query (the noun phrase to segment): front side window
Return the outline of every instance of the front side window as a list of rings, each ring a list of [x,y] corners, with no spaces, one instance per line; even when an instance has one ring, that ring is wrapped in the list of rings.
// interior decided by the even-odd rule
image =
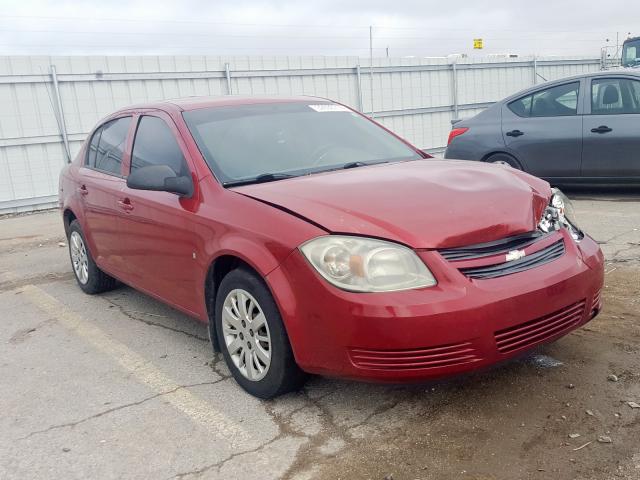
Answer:
[[[591,83],[591,113],[596,115],[609,114],[635,114],[640,113],[640,81],[624,78],[604,78],[600,79],[593,79]]]
[[[113,120],[103,125],[100,130],[96,132],[93,137],[89,148],[88,165],[96,169],[107,173],[121,175],[121,164],[128,132],[131,121],[131,117],[125,117]],[[100,139],[96,140],[97,136]]]
[[[171,129],[161,118],[152,116],[142,116],[139,123],[134,141],[131,163],[131,170],[132,172],[139,168],[154,165],[166,165],[173,169],[177,176],[190,176],[184,157]]]
[[[184,112],[183,116],[199,148],[212,171],[223,184],[227,185],[277,179],[287,176],[296,176],[336,169],[377,163],[413,160],[422,158],[417,152],[393,135],[347,108],[336,104],[319,101],[307,103],[297,102],[242,105],[230,107],[206,108]]]
[[[525,117],[541,117],[570,116],[577,115],[577,110],[579,91],[579,81],[567,84],[561,85],[545,89],[513,101],[508,104],[509,109],[518,116]]]

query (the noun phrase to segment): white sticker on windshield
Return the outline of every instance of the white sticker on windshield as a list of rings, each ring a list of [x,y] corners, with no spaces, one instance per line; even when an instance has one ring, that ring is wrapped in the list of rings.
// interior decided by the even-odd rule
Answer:
[[[309,107],[318,112],[324,113],[327,112],[351,112],[348,108],[342,105],[334,104],[310,104]]]

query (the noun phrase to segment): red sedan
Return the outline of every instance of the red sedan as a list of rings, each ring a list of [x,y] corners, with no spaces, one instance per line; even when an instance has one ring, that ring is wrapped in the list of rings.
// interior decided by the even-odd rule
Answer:
[[[266,399],[301,386],[306,372],[359,379],[394,382],[430,379],[477,369],[514,356],[542,343],[552,341],[592,319],[601,308],[600,292],[603,282],[603,256],[597,244],[579,229],[567,197],[541,180],[506,166],[433,159],[378,124],[340,104],[317,98],[254,98],[226,97],[185,99],[125,108],[102,120],[88,138],[74,162],[63,170],[60,180],[60,199],[73,269],[80,288],[91,295],[115,287],[118,279],[208,324],[213,348],[222,353],[237,382],[252,394]]]

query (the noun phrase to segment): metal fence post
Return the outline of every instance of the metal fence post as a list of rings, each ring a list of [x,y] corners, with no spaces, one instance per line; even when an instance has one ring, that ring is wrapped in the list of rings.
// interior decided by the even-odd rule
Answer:
[[[225,63],[225,73],[227,88],[227,94],[230,95],[232,94],[231,77],[230,71],[230,67],[229,63]]]
[[[457,71],[457,67],[455,61],[451,64],[452,66],[452,83],[453,109],[454,119],[457,120],[458,118],[459,107],[458,104],[458,86]]]
[[[56,68],[55,65],[50,65],[50,72],[53,84],[54,94],[56,106],[55,110],[55,114],[59,129],[63,142],[64,151],[67,163],[71,163],[71,157],[66,125],[57,76]]]
[[[533,58],[532,64],[533,62],[533,84],[536,85],[537,83],[537,79],[538,75],[537,70],[537,58],[535,55]]]
[[[361,69],[360,64],[357,64],[356,67],[357,85],[358,105],[358,110],[362,113],[364,109],[363,100],[362,90],[361,75]]]
[[[370,90],[371,112],[370,114],[371,118],[374,118],[374,108],[373,77],[373,28],[371,25],[369,28],[369,59],[370,63],[369,68]]]

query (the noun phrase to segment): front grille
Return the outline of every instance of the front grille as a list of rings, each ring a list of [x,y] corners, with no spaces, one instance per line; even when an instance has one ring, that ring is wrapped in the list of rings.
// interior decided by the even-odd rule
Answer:
[[[481,360],[476,350],[470,342],[407,350],[372,350],[357,348],[349,348],[349,354],[354,365],[362,368],[392,370],[407,370],[435,368],[466,364],[476,362]]]
[[[514,236],[508,237],[495,241],[460,247],[438,250],[439,254],[449,261],[457,261],[481,258],[507,252],[511,250],[520,250],[534,243],[546,235],[540,231],[535,231]]]
[[[562,256],[565,252],[564,240],[560,240],[536,252],[517,260],[497,264],[466,268],[461,268],[460,271],[468,277],[474,279],[487,279],[499,277],[516,273],[528,270],[550,262]]]
[[[499,352],[504,353],[510,353],[522,349],[528,348],[570,328],[581,322],[585,309],[586,301],[582,300],[546,316],[521,324],[497,331],[494,334]]]

